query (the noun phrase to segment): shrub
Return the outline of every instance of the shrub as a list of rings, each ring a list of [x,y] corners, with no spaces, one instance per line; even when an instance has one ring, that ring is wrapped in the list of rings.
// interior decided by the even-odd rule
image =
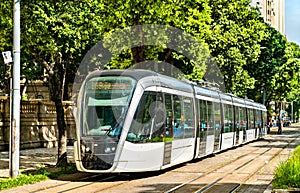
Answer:
[[[285,162],[280,163],[278,167],[276,168],[274,178],[272,182],[273,188],[276,189],[285,189],[296,188],[300,188],[300,146],[298,146],[294,151],[291,157]]]

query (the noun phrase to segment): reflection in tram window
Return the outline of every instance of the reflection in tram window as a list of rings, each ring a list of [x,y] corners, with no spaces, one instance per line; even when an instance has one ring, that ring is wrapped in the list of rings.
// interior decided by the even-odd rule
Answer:
[[[182,138],[183,136],[182,127],[183,129],[182,114],[183,116],[182,109],[182,104],[181,106],[182,97],[180,96],[175,95],[173,96],[174,112],[174,138]]]
[[[240,122],[241,128],[242,130],[246,130],[247,126],[247,122],[246,109],[245,107],[239,107],[239,112]]]
[[[215,125],[214,126],[215,130],[215,134],[214,149],[215,151],[219,150],[220,146],[220,142],[221,128],[221,110],[220,103],[216,102],[214,102],[213,105],[214,121]]]
[[[194,137],[194,116],[193,111],[194,113],[193,106],[193,102],[191,98],[185,97],[183,98],[184,114],[184,138]]]
[[[125,115],[134,89],[135,81],[128,77],[95,77],[89,80],[86,85],[85,102],[85,111],[83,115],[83,135],[100,135],[119,136],[121,132],[124,116]]]
[[[214,117],[213,108],[213,103],[211,101],[207,101],[207,105],[208,119],[208,134],[206,135],[214,135],[215,129]]]
[[[233,109],[232,105],[224,104],[224,130],[225,134],[227,132],[233,132]]]
[[[142,96],[141,100],[135,113],[134,118],[127,136],[127,140],[132,142],[136,142],[143,141],[145,142],[150,139],[151,126],[153,121],[153,117],[151,117],[149,109],[151,104],[155,102],[156,100],[156,93],[145,92]]]
[[[128,133],[127,138],[128,141],[137,143],[152,142],[156,142],[163,141],[164,133],[164,127],[166,115],[165,107],[164,106],[161,93],[149,92],[145,92],[142,97],[138,106]]]
[[[254,119],[254,111],[253,113],[254,109],[247,109],[248,111],[248,115],[249,125],[248,129],[254,129],[255,128]]]
[[[114,115],[114,112],[119,111],[121,112],[125,110],[123,109],[122,111],[122,106],[107,107],[99,106],[92,106],[87,109],[87,115],[89,115],[89,119],[87,119],[87,121],[88,135],[102,135],[109,134],[109,133],[112,129],[112,127],[115,128],[110,134],[113,135],[119,135],[120,133],[120,129],[122,128],[117,128],[118,124],[120,124],[122,120],[122,119],[121,115]],[[120,119],[116,120],[116,118],[117,117]]]
[[[206,146],[205,146],[207,139],[207,131],[209,127],[209,123],[207,105],[207,101],[201,100],[199,100],[199,133],[200,139],[199,152],[202,156],[203,155],[205,154]]]
[[[205,132],[209,126],[208,123],[209,119],[208,121],[207,108],[206,101],[200,100],[199,101],[199,116],[200,124],[199,122],[200,129],[200,133]],[[201,137],[201,134],[200,135]]]
[[[260,110],[255,110],[255,128],[262,128],[262,118],[261,117],[262,115]]]
[[[221,128],[221,116],[220,103],[218,103],[214,102],[213,109],[214,107],[213,111],[214,117],[214,126],[216,130],[220,130]]]
[[[234,107],[235,109],[235,126],[237,133],[241,130],[241,126],[240,121],[241,123],[239,111],[240,107],[236,106]]]
[[[169,94],[164,94],[165,98],[166,117],[165,124],[166,132],[165,130],[166,138],[169,138],[169,141],[173,136],[173,129],[172,125],[173,119],[172,100],[172,96]]]

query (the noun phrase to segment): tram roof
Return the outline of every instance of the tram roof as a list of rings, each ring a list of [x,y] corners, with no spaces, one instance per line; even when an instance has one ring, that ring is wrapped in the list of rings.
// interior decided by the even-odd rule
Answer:
[[[95,76],[99,75],[104,76],[122,76],[122,75],[131,77],[137,80],[139,80],[146,77],[153,76],[157,76],[157,73],[152,71],[139,69],[114,69],[110,70],[100,70],[92,72],[89,76]]]
[[[145,87],[156,85],[154,86],[160,86],[173,89],[192,93],[193,91],[192,87],[190,84],[180,80],[151,71],[147,70],[139,69],[114,69],[112,70],[105,70],[92,72],[89,76],[127,76],[132,78],[139,82]]]
[[[198,85],[193,85],[192,83],[188,83],[168,76],[162,75],[153,71],[141,69],[114,69],[112,70],[100,70],[92,72],[88,77],[101,76],[128,76],[133,78],[138,81],[143,79],[150,83],[150,82],[154,83],[150,79],[146,80],[148,78],[155,77],[158,79],[154,84],[165,87],[188,92],[193,92],[192,86],[194,86],[196,96],[197,95],[203,95],[208,97],[217,98],[221,98],[224,102],[224,100],[229,101],[250,107],[264,110],[267,108],[263,105],[248,99],[244,99],[224,93],[221,93],[220,91],[208,88],[202,87]]]

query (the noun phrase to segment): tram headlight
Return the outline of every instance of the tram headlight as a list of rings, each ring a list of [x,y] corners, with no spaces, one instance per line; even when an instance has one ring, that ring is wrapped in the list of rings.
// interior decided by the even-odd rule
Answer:
[[[111,152],[111,148],[110,147],[106,147],[105,149],[105,153],[110,153]]]
[[[111,153],[116,151],[116,147],[112,146],[113,147],[107,146],[104,151],[106,153]]]

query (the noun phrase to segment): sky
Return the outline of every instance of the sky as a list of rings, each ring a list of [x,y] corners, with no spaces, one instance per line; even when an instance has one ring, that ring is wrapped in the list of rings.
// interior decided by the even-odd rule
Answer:
[[[300,47],[300,0],[285,0],[285,31],[287,39],[289,42],[293,42],[298,44]]]

